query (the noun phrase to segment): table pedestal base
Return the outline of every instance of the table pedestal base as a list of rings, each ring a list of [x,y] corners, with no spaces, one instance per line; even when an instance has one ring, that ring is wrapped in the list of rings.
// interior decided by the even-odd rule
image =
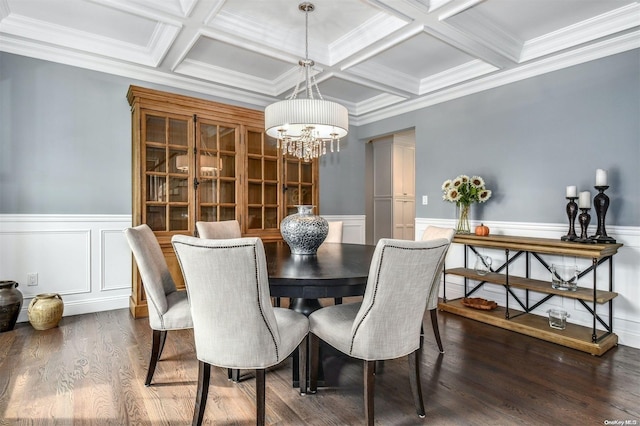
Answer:
[[[312,313],[322,307],[318,299],[311,299],[295,298],[291,298],[289,308],[304,315],[308,317]]]
[[[290,298],[289,308],[308,317],[311,313],[323,307],[317,299]],[[295,350],[292,355],[293,356],[292,381],[293,387],[299,387],[299,374],[297,350]],[[318,386],[324,386],[324,374],[321,362],[320,364],[318,374]],[[322,355],[322,349],[320,351]]]

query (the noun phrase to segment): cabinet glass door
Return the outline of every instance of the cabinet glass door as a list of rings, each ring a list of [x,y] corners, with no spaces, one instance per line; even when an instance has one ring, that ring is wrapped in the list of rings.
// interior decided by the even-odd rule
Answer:
[[[237,212],[238,204],[236,164],[238,153],[239,132],[237,126],[227,125],[216,123],[202,119],[197,120],[197,132],[198,138],[196,154],[196,165],[198,185],[197,193],[198,215],[197,221],[220,221],[237,219]]]
[[[147,223],[155,232],[189,231],[189,195],[188,176],[183,169],[188,164],[191,121],[190,117],[164,115],[153,113],[142,113],[142,136],[144,145],[143,154],[143,162],[145,166],[143,183],[145,198],[145,207],[143,211],[143,223]]]
[[[296,205],[314,205],[313,213],[318,215],[318,201],[315,196],[316,190],[316,180],[314,177],[316,161],[308,162],[289,157],[285,157],[285,186],[286,190],[285,205],[286,215],[298,212],[297,211]]]
[[[260,129],[247,129],[247,211],[245,215],[247,222],[246,226],[247,232],[271,230],[276,231],[279,225],[279,186],[280,166],[276,144],[276,140],[268,136]]]

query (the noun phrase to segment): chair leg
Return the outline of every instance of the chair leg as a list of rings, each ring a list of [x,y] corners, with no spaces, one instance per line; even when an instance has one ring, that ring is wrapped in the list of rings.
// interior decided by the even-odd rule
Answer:
[[[338,297],[334,298],[334,303],[335,305],[339,305],[343,303],[343,298],[341,297]]]
[[[299,363],[299,375],[300,395],[306,395],[307,391],[307,376],[308,354],[308,338],[306,335],[301,342],[298,347]]]
[[[374,375],[376,361],[364,361],[364,394],[365,416],[367,425],[374,425],[374,393],[375,373]]]
[[[145,386],[150,386],[156,367],[158,361],[160,357],[166,338],[167,331],[157,330],[153,329],[152,332],[152,349],[149,364],[147,376],[145,382]]]
[[[440,353],[444,353],[443,345],[441,339],[439,331],[437,312],[437,308],[435,308],[430,311],[433,331],[437,342],[438,348]]]
[[[420,378],[420,364],[422,356],[422,349],[419,348],[408,356],[409,364],[409,376],[411,389],[413,396],[417,414],[421,418],[425,418],[425,413],[422,394]]]
[[[198,426],[202,424],[204,414],[206,405],[210,380],[210,373],[211,365],[202,361],[198,361],[198,383],[194,413],[192,424],[194,426]]]
[[[168,332],[165,330],[166,331],[162,331],[161,335],[159,351],[158,352],[158,360],[159,360],[163,351],[165,344]]]
[[[265,369],[256,369],[255,373],[256,379],[256,426],[264,426],[265,424]]]
[[[318,371],[319,365],[319,338],[315,335],[313,333],[309,333],[308,337],[309,341],[309,357],[310,361],[309,372],[309,393],[314,394],[317,390]]]
[[[234,369],[228,368],[228,380],[238,383],[240,380],[240,369]]]

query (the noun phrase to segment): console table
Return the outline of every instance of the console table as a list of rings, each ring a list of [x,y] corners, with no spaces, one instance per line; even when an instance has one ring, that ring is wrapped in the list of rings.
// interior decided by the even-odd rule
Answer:
[[[453,243],[464,244],[464,267],[446,269],[443,301],[438,305],[439,309],[520,333],[600,356],[617,344],[618,340],[612,329],[613,309],[613,299],[618,295],[613,290],[613,256],[623,244],[598,244],[571,242],[552,239],[498,235],[482,236],[459,234],[454,237]],[[580,287],[575,291],[559,290],[552,288],[550,279],[543,280],[530,277],[530,262],[533,258],[550,271],[550,267],[543,255],[571,256],[591,259],[593,264],[578,275],[579,279],[588,274],[592,274],[592,287]],[[505,306],[489,311],[478,310],[461,305],[462,299],[446,300],[446,273],[464,277],[464,297],[469,297],[486,283],[504,286],[506,298]],[[530,313],[550,299],[557,296],[578,300],[593,317],[592,328],[568,323],[565,330],[550,329],[547,317]],[[492,267],[486,275],[479,275],[469,264],[468,254],[478,255],[477,248],[504,250],[506,261],[501,265]],[[597,275],[604,263],[608,263],[608,290],[597,290]],[[524,277],[512,275],[509,270],[517,259],[523,259],[526,263]],[[531,303],[529,298],[530,291],[546,295],[539,301]],[[600,304],[601,309],[607,309],[608,322],[599,315],[597,309]],[[516,294],[513,289],[525,289],[524,296]],[[511,300],[516,303],[517,309],[513,308]],[[473,287],[469,285],[471,281],[477,282]],[[603,329],[596,328],[599,322]]]

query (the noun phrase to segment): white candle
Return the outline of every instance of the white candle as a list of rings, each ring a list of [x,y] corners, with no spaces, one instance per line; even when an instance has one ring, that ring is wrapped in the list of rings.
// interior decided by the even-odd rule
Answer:
[[[569,198],[573,198],[577,197],[577,187],[575,186],[567,186],[566,189],[566,197]]]
[[[591,196],[589,191],[585,191],[580,193],[579,198],[579,208],[589,209],[591,206]]]
[[[607,186],[607,171],[603,169],[597,169],[596,172],[596,182],[595,186]]]

